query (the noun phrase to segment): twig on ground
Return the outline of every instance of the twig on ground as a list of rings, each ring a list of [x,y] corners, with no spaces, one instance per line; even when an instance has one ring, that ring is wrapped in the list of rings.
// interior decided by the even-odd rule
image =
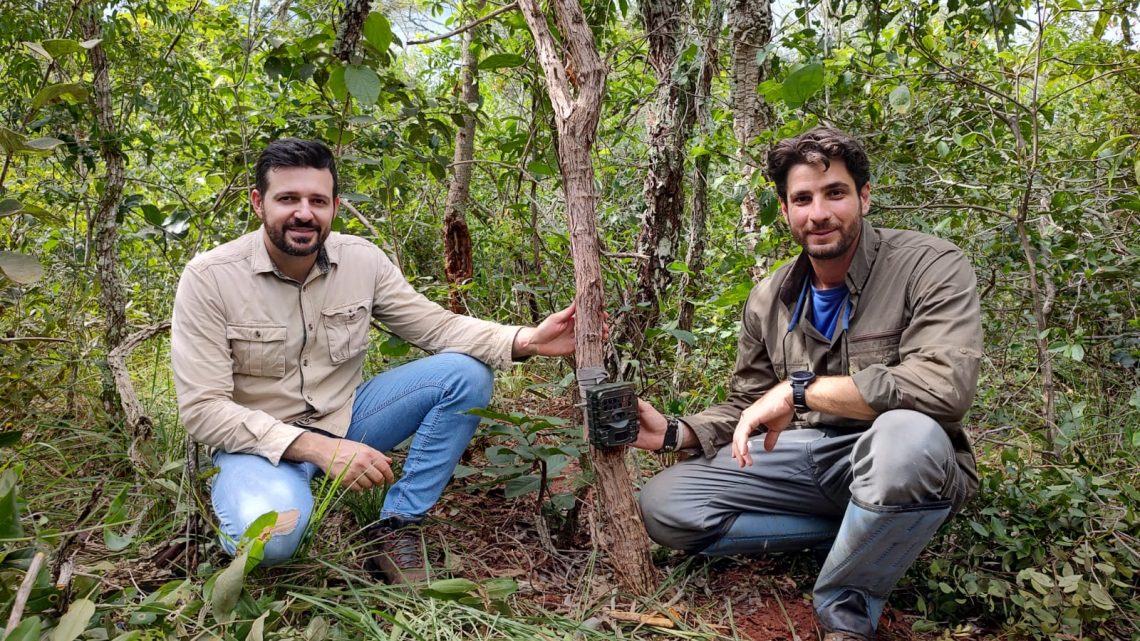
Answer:
[[[3,636],[6,639],[19,623],[31,591],[45,557],[44,552],[37,552],[32,561],[17,593]]]

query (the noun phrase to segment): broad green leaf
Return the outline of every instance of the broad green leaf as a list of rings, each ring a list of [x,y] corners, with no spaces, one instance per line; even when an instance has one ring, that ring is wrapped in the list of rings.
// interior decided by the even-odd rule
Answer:
[[[739,283],[723,293],[711,303],[714,307],[729,307],[737,305],[746,300],[753,287],[753,283],[750,281]]]
[[[133,540],[134,537],[128,534],[122,535],[115,532],[114,528],[127,520],[127,515],[125,507],[129,492],[130,486],[125,484],[120,491],[111,502],[103,522],[104,526],[103,533],[105,546],[112,552],[117,552],[127,548]]]
[[[436,580],[428,585],[427,589],[444,594],[467,594],[477,589],[478,585],[470,580],[462,578]]]
[[[4,641],[38,641],[41,636],[42,622],[38,616],[32,616],[20,622],[4,639]]]
[[[11,539],[23,537],[23,531],[19,516],[18,497],[18,477],[14,470],[9,469],[0,474],[0,539]]]
[[[87,599],[79,599],[72,603],[68,610],[61,618],[58,625],[52,632],[51,641],[73,641],[81,635],[87,628],[90,621],[96,610],[95,604]]]
[[[33,257],[18,252],[0,251],[0,271],[8,278],[20,284],[28,285],[36,282],[42,278],[43,270],[38,261]]]
[[[362,65],[347,65],[344,69],[344,81],[348,92],[359,100],[362,105],[374,105],[379,96],[381,87],[380,79],[373,70]]]
[[[40,151],[49,151],[65,143],[63,141],[53,137],[41,137],[26,141],[26,145],[29,150]]]
[[[91,39],[80,42],[79,45],[81,48],[89,50],[97,46],[103,41],[100,37],[96,39]]]
[[[366,41],[378,50],[386,53],[393,40],[393,34],[390,23],[384,14],[377,12],[371,12],[367,17],[364,23],[362,32]]]
[[[245,567],[249,552],[248,546],[243,546],[228,566],[218,574],[213,587],[213,592],[211,596],[211,605],[216,617],[220,621],[232,613],[238,602],[242,591],[245,574]]]
[[[505,598],[518,591],[518,584],[514,579],[507,577],[497,577],[486,580],[482,585],[489,599],[500,600]]]
[[[519,497],[539,490],[540,486],[540,478],[536,475],[524,475],[507,481],[504,494],[506,498],[511,499]]]
[[[245,636],[246,641],[264,641],[264,631],[266,619],[271,612],[270,610],[266,610],[252,623],[249,633]]]
[[[10,216],[20,212],[23,210],[23,205],[18,200],[7,198],[0,201],[0,218]]]
[[[533,175],[546,176],[555,176],[556,174],[555,169],[545,163],[538,161],[532,161],[527,164],[527,171]]]
[[[32,101],[32,105],[33,111],[64,96],[70,96],[79,101],[86,100],[88,93],[87,89],[81,84],[75,83],[59,83],[45,87],[38,92]]]
[[[58,58],[82,51],[83,49],[79,42],[69,39],[49,39],[41,42],[43,49],[47,51],[52,58]]]
[[[796,109],[802,106],[808,99],[822,88],[824,84],[824,69],[821,63],[810,63],[800,66],[791,72],[782,84],[781,94],[786,105],[791,108]]]
[[[896,112],[905,114],[912,107],[912,96],[909,88],[905,85],[900,85],[889,93],[889,103]]]
[[[1129,405],[1138,410],[1140,410],[1140,385],[1134,388],[1133,392],[1130,397]]]
[[[332,70],[329,75],[327,86],[333,97],[340,101],[347,100],[348,92],[345,82],[345,67],[341,65],[337,65]]]
[[[511,68],[520,66],[525,63],[525,58],[519,54],[501,53],[497,53],[489,56],[481,61],[478,66],[480,70],[489,71],[504,68]]]
[[[692,274],[692,272],[687,264],[682,261],[674,261],[665,267],[671,273],[675,273]]]
[[[672,329],[667,332],[679,340],[691,346],[695,346],[698,340],[696,335],[688,331],[680,329]]]

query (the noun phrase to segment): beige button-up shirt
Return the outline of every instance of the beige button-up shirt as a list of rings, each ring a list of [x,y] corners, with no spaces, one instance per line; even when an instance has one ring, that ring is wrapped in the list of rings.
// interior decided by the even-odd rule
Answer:
[[[349,426],[356,387],[361,383],[363,363],[369,342],[370,319],[374,317],[398,335],[428,352],[462,352],[500,369],[511,365],[513,339],[520,329],[451,313],[417,292],[381,250],[365,240],[332,232],[304,284],[283,276],[275,267],[264,244],[263,231],[258,230],[194,258],[183,271],[176,294],[172,323],[172,362],[181,419],[192,438],[226,452],[259,454],[276,465],[293,440],[309,427],[342,437]]]

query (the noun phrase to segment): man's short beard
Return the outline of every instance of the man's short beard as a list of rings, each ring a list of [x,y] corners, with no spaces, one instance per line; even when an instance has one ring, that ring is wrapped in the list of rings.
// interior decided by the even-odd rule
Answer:
[[[315,227],[299,227],[302,229],[313,229],[315,233],[318,237],[316,242],[310,247],[299,247],[292,245],[286,240],[285,235],[287,228],[283,227],[278,228],[266,227],[267,235],[274,246],[287,255],[299,257],[309,256],[314,254],[320,250],[327,236],[322,234],[320,229]]]

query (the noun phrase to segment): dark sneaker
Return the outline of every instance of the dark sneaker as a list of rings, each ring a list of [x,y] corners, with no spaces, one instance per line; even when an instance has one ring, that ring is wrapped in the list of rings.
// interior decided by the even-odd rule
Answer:
[[[391,585],[422,583],[427,581],[428,575],[424,553],[424,542],[420,525],[418,521],[407,521],[393,517],[380,522],[366,530],[367,535],[371,537],[372,556],[365,562],[365,567],[376,580],[384,580]]]

